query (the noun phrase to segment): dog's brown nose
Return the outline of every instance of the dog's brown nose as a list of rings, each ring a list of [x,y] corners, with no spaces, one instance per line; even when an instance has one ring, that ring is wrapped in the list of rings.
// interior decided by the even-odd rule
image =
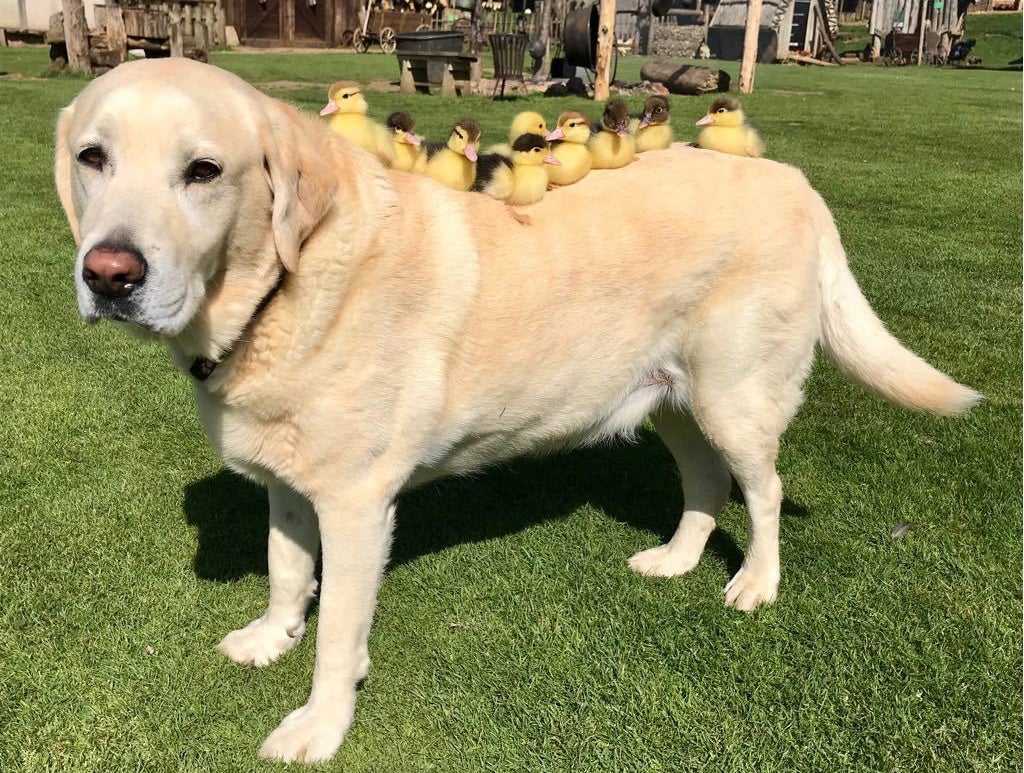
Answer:
[[[87,285],[95,294],[107,297],[120,297],[130,294],[146,275],[146,262],[140,253],[132,248],[118,245],[100,244],[90,250],[84,258],[82,276]]]

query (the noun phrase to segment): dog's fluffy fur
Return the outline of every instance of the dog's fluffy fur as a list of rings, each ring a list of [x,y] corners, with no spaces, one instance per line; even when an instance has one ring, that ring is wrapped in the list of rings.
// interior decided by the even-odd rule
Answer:
[[[315,761],[333,756],[353,718],[356,683],[368,670],[367,638],[389,545],[395,496],[406,487],[522,454],[629,433],[648,415],[678,462],[687,501],[679,529],[668,544],[635,554],[629,564],[643,574],[673,577],[695,567],[735,476],[749,508],[751,533],[745,562],[725,590],[725,603],[745,611],[774,600],[779,582],[778,521],[782,489],[774,466],[780,437],[801,402],[801,390],[818,342],[848,375],[887,399],[913,409],[945,414],[965,409],[978,397],[903,348],[874,315],[849,270],[831,214],[798,170],[772,162],[673,147],[551,193],[528,210],[532,225],[521,225],[498,201],[445,189],[429,179],[385,171],[371,156],[223,71],[181,59],[126,64],[88,85],[61,116],[57,132],[56,183],[79,247],[76,278],[80,310],[90,321],[107,316],[163,336],[183,371],[198,356],[222,361],[208,381],[195,384],[199,408],[210,439],[229,465],[269,487],[270,603],[264,616],[224,638],[219,649],[239,663],[264,665],[294,647],[303,633],[318,548],[323,547],[323,569],[315,672],[310,699],[269,735],[260,753],[275,759]],[[146,279],[126,300],[97,299],[81,278],[83,259],[96,244],[114,241],[139,250],[149,264]],[[210,183],[189,182],[183,170],[196,158],[213,159],[224,172]],[[75,160],[87,146],[102,148],[106,163],[99,171]],[[284,269],[284,284],[254,318]]]

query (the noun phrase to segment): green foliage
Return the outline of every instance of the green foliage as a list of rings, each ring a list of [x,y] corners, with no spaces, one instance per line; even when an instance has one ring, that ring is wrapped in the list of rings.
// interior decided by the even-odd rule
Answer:
[[[661,582],[632,575],[625,560],[670,536],[683,503],[673,463],[649,432],[638,443],[518,462],[468,479],[446,481],[402,497],[394,552],[370,645],[374,664],[360,697],[355,727],[329,771],[646,771],[894,771],[1019,771],[1021,755],[1021,79],[1016,73],[926,68],[761,68],[745,104],[774,158],[800,166],[832,207],[861,285],[881,317],[910,348],[987,395],[987,402],[960,420],[909,415],[862,392],[822,360],[811,373],[806,404],[785,438],[779,467],[787,493],[782,526],[783,586],[779,603],[749,617],[724,608],[720,591],[742,557],[745,511],[730,502],[705,557],[691,576]],[[55,113],[83,86],[81,79],[0,80],[0,128],[8,149],[0,189],[0,448],[0,771],[230,771],[271,769],[254,757],[262,737],[308,696],[316,612],[306,642],[282,661],[258,672],[236,667],[213,650],[220,637],[262,613],[266,598],[265,505],[260,491],[226,472],[202,436],[187,379],[173,370],[161,345],[128,339],[106,324],[87,328],[77,317],[70,270],[74,248],[50,181]],[[487,141],[498,141],[515,111],[597,108],[577,99],[506,101],[369,94],[374,116],[405,107],[435,140],[462,114],[480,118]],[[319,108],[326,84],[377,62],[396,72],[393,58],[218,54],[215,60],[258,81],[310,81],[309,87],[271,89],[307,109]],[[678,138],[689,139],[709,99],[671,99]],[[0,49],[0,71],[45,70],[44,49]],[[894,524],[916,525],[902,540],[889,536]],[[686,228],[684,212],[664,227]],[[728,182],[694,179],[695,187]]]

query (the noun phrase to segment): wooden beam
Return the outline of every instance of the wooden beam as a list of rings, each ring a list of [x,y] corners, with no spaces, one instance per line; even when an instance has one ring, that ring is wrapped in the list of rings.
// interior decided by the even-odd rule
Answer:
[[[923,51],[925,32],[925,25],[927,10],[927,0],[920,0],[920,9],[918,21],[919,25],[919,34],[917,54],[917,65],[920,66],[923,64]]]
[[[552,7],[555,0],[543,0],[543,6],[540,23],[540,34],[539,38],[544,48],[544,53],[538,70],[534,75],[538,80],[545,81],[550,78],[551,72],[551,50],[550,43],[552,20]]]
[[[757,56],[762,5],[762,0],[748,0],[743,49],[740,72],[740,83],[739,88],[742,93],[751,93],[753,90],[756,60]]]
[[[610,91],[613,47],[615,42],[615,26],[616,0],[600,0],[599,13],[599,26],[596,57],[596,76],[594,97],[595,101],[608,101]]]
[[[84,7],[82,0],[62,0],[63,22],[65,42],[68,53],[69,66],[73,70],[87,73],[91,72],[91,65],[89,53],[88,30]]]
[[[294,42],[295,26],[295,0],[281,0],[280,10],[281,28],[281,39],[286,44],[290,44]]]
[[[107,4],[105,15],[105,26],[108,49],[114,53],[119,64],[127,61],[128,55],[127,37],[121,5]]]

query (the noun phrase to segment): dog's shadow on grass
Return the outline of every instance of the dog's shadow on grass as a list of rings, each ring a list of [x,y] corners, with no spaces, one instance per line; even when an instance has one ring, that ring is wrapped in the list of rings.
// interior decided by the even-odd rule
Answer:
[[[399,565],[459,544],[499,538],[539,523],[566,516],[586,503],[614,519],[651,532],[662,542],[669,538],[677,526],[683,502],[678,473],[671,457],[652,431],[642,433],[637,443],[582,449],[550,457],[521,459],[468,477],[446,479],[402,495],[398,505],[398,522],[389,565]],[[265,490],[228,471],[224,471],[186,486],[183,508],[188,522],[198,530],[198,544],[194,565],[198,577],[227,583],[252,573],[266,574],[267,507]],[[713,532],[707,550],[733,574],[738,570],[743,555],[734,538],[720,529]],[[783,517],[807,515],[800,505],[787,499],[783,502]]]

